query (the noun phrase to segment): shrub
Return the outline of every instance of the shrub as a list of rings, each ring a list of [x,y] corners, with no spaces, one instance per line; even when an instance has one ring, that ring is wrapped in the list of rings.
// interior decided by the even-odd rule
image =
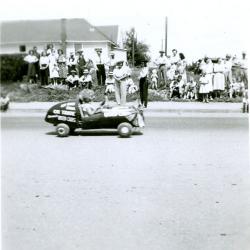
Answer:
[[[23,77],[23,76],[27,74],[27,70],[28,66],[27,65],[24,61],[23,58],[25,57],[21,54],[15,54],[11,55],[0,55],[0,76],[1,82],[6,81],[4,82],[9,82],[22,81]]]

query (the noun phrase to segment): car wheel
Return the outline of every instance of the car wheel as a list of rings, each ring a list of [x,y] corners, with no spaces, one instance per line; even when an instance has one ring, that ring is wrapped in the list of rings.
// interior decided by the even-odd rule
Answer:
[[[59,124],[58,124],[56,128],[57,134],[59,137],[65,137],[69,135],[70,129],[68,125],[63,123]]]
[[[119,135],[122,137],[127,138],[125,137],[130,137],[130,136],[132,133],[132,125],[126,122],[119,124],[118,129],[117,127]]]

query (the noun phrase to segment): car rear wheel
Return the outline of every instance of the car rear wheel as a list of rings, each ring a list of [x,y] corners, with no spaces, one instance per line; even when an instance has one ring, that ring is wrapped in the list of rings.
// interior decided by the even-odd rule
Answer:
[[[124,123],[119,124],[118,129],[117,127],[119,135],[124,138],[130,137],[132,133],[132,125],[128,123],[124,122]]]
[[[63,123],[59,123],[61,124],[58,124],[56,128],[57,134],[59,137],[65,137],[69,135],[70,129],[68,125]]]

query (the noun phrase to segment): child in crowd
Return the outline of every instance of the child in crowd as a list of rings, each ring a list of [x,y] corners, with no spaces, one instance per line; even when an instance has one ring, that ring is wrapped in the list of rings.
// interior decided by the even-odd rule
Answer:
[[[237,83],[235,78],[233,78],[232,81],[231,85],[230,83],[229,94],[230,98],[232,98],[238,96],[242,96],[244,91],[244,84],[239,77],[237,80]]]
[[[151,77],[150,75],[152,84],[152,89],[153,89],[157,90],[158,76],[157,71],[158,70],[154,69],[152,71]]]
[[[68,84],[69,90],[72,88],[78,87],[79,83],[79,78],[77,74],[75,73],[78,73],[74,70],[71,70],[71,74],[66,78],[66,83]]]
[[[127,90],[128,94],[132,94],[136,92],[137,90],[138,92],[138,87],[136,85],[133,81],[130,75],[129,75],[127,79]]]
[[[57,64],[54,64],[52,68],[50,77],[53,85],[56,86],[57,86],[57,80],[59,77],[59,66],[58,68]]]
[[[187,84],[185,88],[184,100],[185,99],[190,99],[188,98],[192,99],[195,98],[193,99],[197,100],[197,92],[196,83],[193,78],[190,78],[190,80]]]
[[[114,92],[115,92],[114,83],[115,85],[115,80],[113,76],[113,72],[109,72],[108,75],[107,79],[106,77],[105,85],[106,87],[105,92],[104,96],[105,94],[105,102],[108,102],[108,95]]]
[[[208,100],[208,96],[210,89],[209,83],[209,79],[207,78],[205,73],[203,73],[200,78],[199,80],[200,84],[200,86],[199,93],[202,94],[202,101],[204,102],[208,102],[206,103],[210,102]]]
[[[170,98],[173,99],[175,97],[179,98],[181,97],[181,93],[180,89],[183,87],[182,76],[180,75],[177,76],[175,76],[174,81],[173,79],[171,83],[170,84]]]
[[[79,82],[81,86],[81,87],[91,89],[92,87],[92,77],[89,73],[88,69],[84,69],[83,73],[84,74],[80,77]]]

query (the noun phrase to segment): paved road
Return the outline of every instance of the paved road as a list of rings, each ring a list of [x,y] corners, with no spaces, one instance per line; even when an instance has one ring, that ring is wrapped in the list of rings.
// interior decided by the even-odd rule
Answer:
[[[86,131],[77,136],[62,138],[56,137],[51,126],[38,117],[4,117],[2,121],[2,193],[3,250],[73,250],[77,249],[94,250],[248,250],[250,245],[250,181],[248,155],[248,124],[246,118],[186,117],[181,118],[171,117],[155,117],[149,118],[143,135],[135,135],[129,139],[120,139],[115,132],[107,131],[96,132]]]

